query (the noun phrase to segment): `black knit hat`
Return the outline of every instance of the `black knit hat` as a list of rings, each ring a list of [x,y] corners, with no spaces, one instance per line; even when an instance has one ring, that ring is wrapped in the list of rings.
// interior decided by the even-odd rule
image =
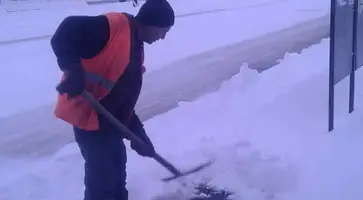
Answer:
[[[162,28],[169,27],[173,25],[174,25],[175,16],[174,11],[170,4],[165,0],[146,0],[146,1],[141,7],[138,13],[135,17],[137,21],[144,25],[150,26],[154,26]]]

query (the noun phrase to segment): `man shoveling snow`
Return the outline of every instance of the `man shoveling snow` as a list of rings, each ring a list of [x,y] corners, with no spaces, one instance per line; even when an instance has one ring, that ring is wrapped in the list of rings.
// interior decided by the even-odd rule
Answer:
[[[57,89],[60,93],[54,114],[59,118],[73,125],[75,138],[85,162],[85,176],[84,180],[85,188],[84,200],[128,200],[128,193],[126,186],[126,151],[122,135],[106,118],[95,111],[82,95],[87,90],[103,107],[121,122],[126,125],[131,132],[141,139],[145,146],[131,140],[131,146],[140,156],[152,157],[156,154],[152,143],[146,133],[140,120],[133,109],[138,99],[142,84],[142,75],[145,70],[143,66],[143,42],[151,44],[160,39],[164,39],[167,33],[173,25],[175,17],[173,9],[166,0],[147,0],[136,16],[125,13],[110,13],[98,16],[72,16],[65,19],[59,26],[51,40],[51,44],[60,68],[65,73]]]

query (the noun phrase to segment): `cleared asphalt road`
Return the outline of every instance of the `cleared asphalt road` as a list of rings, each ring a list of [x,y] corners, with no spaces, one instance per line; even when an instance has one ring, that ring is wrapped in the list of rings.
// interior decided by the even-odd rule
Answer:
[[[192,101],[208,93],[218,90],[222,82],[227,80],[239,72],[240,66],[244,63],[248,63],[251,69],[255,69],[261,72],[275,65],[279,59],[283,58],[286,52],[299,52],[303,49],[319,42],[324,38],[329,37],[329,17],[325,16],[316,19],[307,21],[289,28],[277,32],[269,33],[263,36],[207,52],[172,63],[168,66],[156,71],[149,73],[145,78],[143,90],[137,109],[138,113],[142,120],[146,120],[152,117],[165,112],[176,107],[178,101]],[[25,157],[29,158],[49,155],[55,152],[66,144],[73,141],[73,136],[69,126],[60,121],[55,119],[53,115],[53,109],[54,105],[49,105],[0,121],[0,133],[6,135],[0,141],[0,157]]]

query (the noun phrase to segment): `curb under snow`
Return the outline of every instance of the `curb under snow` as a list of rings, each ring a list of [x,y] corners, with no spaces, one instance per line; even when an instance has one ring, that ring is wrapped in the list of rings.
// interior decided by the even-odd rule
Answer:
[[[193,56],[170,64],[162,69],[154,71],[146,75],[142,94],[137,108],[140,118],[144,121],[152,117],[166,112],[176,107],[179,101],[192,101],[208,93],[216,91],[220,88],[221,84],[239,72],[240,66],[244,63],[248,63],[250,68],[262,71],[274,66],[288,52],[301,52],[301,50],[319,42],[324,38],[329,37],[329,15],[304,22],[286,29],[274,32],[255,38]],[[5,135],[0,142],[0,156],[12,156],[12,158],[20,156],[43,156],[53,153],[66,144],[73,141],[73,135],[69,133],[71,131],[69,126],[65,126],[62,121],[56,120],[53,116],[53,105],[49,105],[8,118],[0,122],[0,132]]]

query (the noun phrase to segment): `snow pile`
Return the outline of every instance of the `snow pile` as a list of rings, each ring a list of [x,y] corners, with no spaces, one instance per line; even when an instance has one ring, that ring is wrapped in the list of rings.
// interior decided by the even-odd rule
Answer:
[[[205,183],[233,192],[232,199],[326,199],[341,199],[348,194],[363,197],[356,182],[351,183],[338,181],[352,179],[361,182],[363,171],[356,166],[363,166],[363,159],[357,159],[362,148],[356,140],[353,150],[351,147],[353,138],[362,141],[362,136],[357,135],[361,126],[357,124],[345,123],[339,125],[345,129],[349,129],[349,136],[345,130],[338,129],[327,136],[327,126],[328,68],[329,40],[325,40],[320,44],[303,51],[301,55],[288,53],[278,66],[260,75],[242,66],[241,73],[226,83],[218,93],[211,94],[193,103],[180,103],[180,107],[165,114],[156,117],[146,122],[146,127],[153,140],[161,153],[183,169],[187,168],[209,159],[215,160],[215,165],[202,172],[186,178],[192,187],[185,191],[189,193],[196,184]],[[154,163],[147,163],[148,168],[138,167],[137,175],[132,173],[133,163],[144,162],[137,157],[131,157],[130,164],[130,170],[134,180],[130,179],[130,184],[136,187],[137,183],[153,174],[149,180],[167,176],[166,172]],[[163,185],[155,181],[151,192],[159,195],[175,193],[177,197],[181,192],[179,183]],[[336,92],[338,96],[346,96],[346,88],[342,89],[343,83],[337,86]],[[337,113],[344,108],[344,104],[337,104]],[[348,153],[356,157],[349,159],[344,155]],[[340,162],[353,164],[342,167]],[[345,111],[344,117],[337,117],[337,121],[348,116]],[[347,140],[341,141],[342,134],[346,136]],[[356,75],[363,77],[361,72]],[[343,186],[348,184],[350,188]]]
[[[206,179],[215,185],[233,192],[238,191],[234,199],[262,199],[266,198],[287,199],[355,199],[362,196],[361,187],[363,168],[359,169],[363,164],[362,159],[357,159],[362,148],[361,142],[363,138],[359,132],[361,126],[357,121],[362,120],[359,106],[347,124],[346,104],[341,101],[342,97],[347,95],[347,89],[344,81],[336,87],[337,99],[337,113],[345,115],[337,117],[337,130],[329,134],[325,134],[327,130],[328,64],[329,40],[324,40],[321,44],[304,51],[302,55],[288,54],[285,58],[277,67],[258,76],[253,71],[247,76],[247,69],[225,84],[221,91],[192,103],[182,103],[180,107],[165,114],[148,121],[146,125],[157,145],[171,159],[176,161],[179,166],[187,166],[207,158],[213,158],[217,160],[214,166],[190,179],[197,182]],[[357,99],[362,99],[362,93],[357,89]],[[356,76],[362,78],[362,72],[358,71]],[[349,179],[355,180],[351,182],[340,181]],[[171,190],[169,186],[162,193]],[[174,153],[182,156],[172,157]],[[361,84],[358,77],[357,87]],[[165,142],[169,145],[163,148]],[[168,133],[160,136],[164,132]]]

